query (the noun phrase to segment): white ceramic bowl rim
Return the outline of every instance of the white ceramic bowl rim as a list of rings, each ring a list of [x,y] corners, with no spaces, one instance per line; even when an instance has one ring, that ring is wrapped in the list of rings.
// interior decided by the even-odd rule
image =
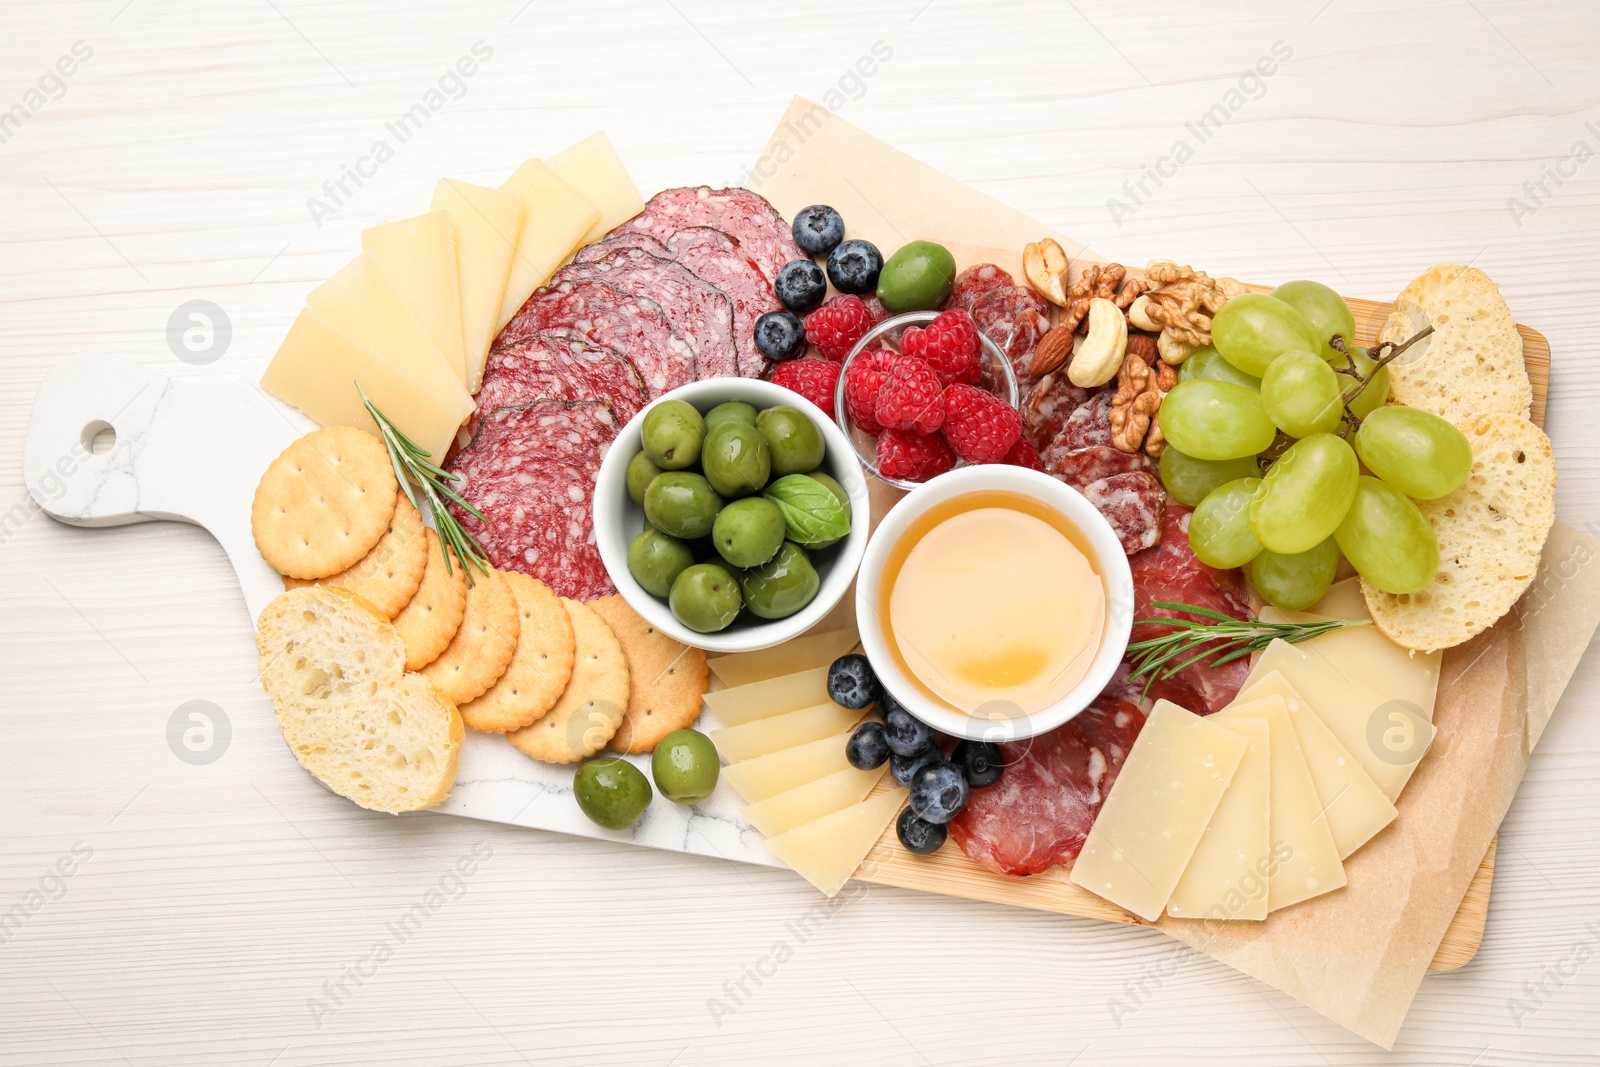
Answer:
[[[1131,631],[1133,608],[1132,576],[1127,557],[1109,523],[1083,496],[1050,476],[1025,468],[1003,465],[981,465],[962,468],[939,476],[909,492],[879,524],[866,551],[857,579],[856,606],[858,627],[864,647],[882,683],[914,716],[941,732],[966,739],[999,742],[1022,739],[1044,733],[1066,723],[1089,705],[1110,681],[1125,651]],[[909,525],[928,509],[950,499],[984,490],[1012,491],[1043,502],[1057,510],[1084,535],[1107,586],[1107,618],[1099,650],[1084,680],[1058,702],[1028,715],[984,718],[957,711],[932,698],[902,670],[890,652],[878,606],[882,576],[887,556]]]
[[[866,477],[853,446],[827,414],[798,394],[782,386],[757,379],[720,377],[687,384],[654,400],[628,422],[605,454],[596,483],[593,512],[595,538],[604,564],[619,593],[636,612],[669,637],[691,646],[714,652],[746,652],[774,646],[800,636],[823,619],[847,594],[868,544],[871,512]],[[738,399],[759,408],[786,406],[797,408],[813,420],[825,439],[827,454],[821,470],[837,479],[851,500],[851,531],[819,564],[820,588],[808,606],[786,619],[757,621],[747,613],[726,630],[705,634],[694,632],[676,619],[666,601],[642,589],[627,568],[627,547],[643,522],[626,491],[626,467],[641,449],[640,436],[644,416],[656,406],[669,400],[683,400],[703,413],[720,403]]]

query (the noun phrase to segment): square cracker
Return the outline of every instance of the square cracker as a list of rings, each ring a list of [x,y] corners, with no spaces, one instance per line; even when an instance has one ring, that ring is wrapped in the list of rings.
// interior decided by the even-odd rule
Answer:
[[[649,752],[669,733],[690,726],[698,718],[708,682],[708,668],[704,652],[671,639],[637,614],[620,595],[615,594],[592,601],[590,605],[609,625],[622,647],[631,675],[631,690],[625,718],[606,747],[618,752],[635,753]]]
[[[551,763],[571,763],[588,757],[604,747],[623,719],[629,701],[630,677],[626,659],[619,641],[603,618],[588,606],[565,598],[561,601],[571,620],[576,646],[572,676],[554,708],[531,725],[504,735],[514,746],[532,758]]]

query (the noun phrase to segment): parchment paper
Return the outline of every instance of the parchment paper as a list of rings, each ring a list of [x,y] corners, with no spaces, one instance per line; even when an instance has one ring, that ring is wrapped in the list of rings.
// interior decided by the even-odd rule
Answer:
[[[1315,1010],[1386,1049],[1392,1046],[1418,986],[1521,781],[1532,751],[1600,621],[1600,541],[1558,524],[1548,541],[1538,575],[1517,609],[1488,633],[1445,654],[1435,715],[1438,736],[1399,801],[1400,818],[1347,861],[1348,887],[1279,912],[1262,923],[1161,921],[1159,930],[1289,994]],[[787,218],[808,204],[827,203],[841,210],[852,236],[870,239],[888,254],[910,239],[936,240],[950,248],[958,265],[994,261],[1020,278],[1022,245],[1053,235],[1073,260],[1102,261],[1106,258],[899,152],[811,102],[796,97],[745,184],[769,198]],[[876,481],[872,484],[875,522],[902,494]],[[1228,273],[1227,264],[1205,264],[1216,273]]]

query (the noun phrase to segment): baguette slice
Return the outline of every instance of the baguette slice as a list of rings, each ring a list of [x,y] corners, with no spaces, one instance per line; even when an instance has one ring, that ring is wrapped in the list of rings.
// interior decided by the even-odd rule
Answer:
[[[1534,578],[1546,537],[1554,521],[1555,466],[1549,438],[1528,419],[1508,414],[1485,414],[1467,420],[1459,426],[1471,445],[1474,461],[1466,484],[1444,498],[1416,503],[1433,526],[1439,544],[1440,564],[1433,582],[1417,593],[1398,595],[1382,592],[1362,580],[1363,595],[1374,622],[1387,637],[1405,647],[1429,652],[1463,643],[1489,627],[1510,610]]]
[[[260,676],[283,735],[302,766],[335,792],[367,808],[392,813],[422,809],[443,801],[454,782],[464,730],[459,713],[423,676],[404,671],[406,651],[397,631],[381,612],[359,596],[338,588],[310,586],[288,591],[268,605],[258,621],[257,644]]]
[[[1528,417],[1533,395],[1523,356],[1523,343],[1514,320],[1497,286],[1481,269],[1447,264],[1433,267],[1410,283],[1395,299],[1396,308],[1379,332],[1379,341],[1399,343],[1431,324],[1435,333],[1415,344],[1390,365],[1393,396],[1399,403],[1429,411],[1457,425],[1476,415],[1500,413]]]

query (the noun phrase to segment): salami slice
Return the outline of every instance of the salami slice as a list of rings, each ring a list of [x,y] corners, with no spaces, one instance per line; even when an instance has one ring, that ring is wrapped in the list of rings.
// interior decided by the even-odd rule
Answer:
[[[1075,859],[1145,720],[1137,705],[1104,695],[1064,726],[1034,738],[1001,744],[1006,766],[998,783],[971,791],[966,807],[948,824],[952,837],[971,860],[1005,875],[1038,874],[1058,864]]]
[[[620,428],[610,407],[599,403],[542,400],[523,407],[502,408],[488,414],[471,444],[452,460],[448,469],[465,477],[456,490],[486,517],[484,523],[452,504],[456,519],[483,547],[494,567],[520,571],[539,579],[560,595],[583,602],[614,591],[595,544],[591,509],[595,482],[603,455]]]
[[[1048,456],[1053,453],[1064,454],[1084,448],[1114,445],[1109,417],[1114,397],[1113,391],[1106,390],[1096,394],[1073,410],[1063,423],[1060,431],[1042,451],[1048,464]]]
[[[1158,543],[1162,533],[1162,522],[1166,500],[1164,491],[1155,476],[1142,469],[1129,472],[1112,474],[1084,485],[1080,492],[1107,519],[1126,553],[1131,556]]]
[[[1049,305],[1039,294],[1024,286],[1012,285],[993,289],[979,299],[971,310],[977,328],[1004,351],[1010,360],[1019,384],[1029,381],[1032,355],[1039,341],[1050,328]]]
[[[653,196],[641,213],[611,232],[643,232],[669,243],[672,234],[685,228],[709,226],[728,234],[771,282],[788,262],[808,257],[794,241],[791,227],[763,197],[744,189],[734,188],[715,190],[705,186],[668,189]]]
[[[1038,380],[1024,396],[1022,407],[1025,437],[1042,453],[1052,443],[1072,414],[1095,395],[1094,390],[1073,385],[1064,373],[1051,373]]]
[[[1249,618],[1243,580],[1238,571],[1218,571],[1195,558],[1187,537],[1191,508],[1170,502],[1166,507],[1159,544],[1130,558],[1135,598],[1134,619],[1177,617],[1203,621],[1200,617],[1150,607],[1152,601],[1184,603],[1206,608],[1240,619]],[[1242,686],[1250,670],[1247,658],[1217,667],[1202,662],[1187,666],[1170,678],[1157,681],[1151,685],[1150,696],[1168,699],[1200,714],[1210,714],[1229,704]],[[1141,626],[1134,629],[1133,640],[1157,637],[1170,628],[1156,626]]]
[[[650,299],[662,308],[676,333],[686,341],[694,353],[697,378],[738,375],[738,361],[734,342],[732,304],[724,293],[681,264],[636,248],[621,248],[593,262],[569,265],[556,273],[554,282],[600,280],[622,292]]]
[[[672,258],[667,245],[662,241],[646,233],[640,232],[615,232],[600,240],[580,248],[574,255],[574,262],[579,264],[594,262],[622,249],[635,248],[661,258]]]
[[[572,328],[593,344],[617,350],[634,363],[653,398],[696,379],[693,351],[675,332],[662,306],[647,297],[625,293],[601,281],[564,281],[537,291],[504,329],[496,342],[496,348],[544,330]]]
[[[494,349],[487,365],[483,384],[477,396],[478,409],[467,426],[474,435],[485,416],[499,408],[525,405],[540,400],[595,401],[607,404],[623,424],[646,405],[650,396],[636,368],[615,350],[591,344],[582,335],[568,328],[541,332]]]
[[[958,274],[946,299],[941,306],[941,311],[960,306],[972,312],[978,302],[995,289],[1014,286],[1014,278],[1006,271],[991,262],[970,266]]]
[[[1126,453],[1109,446],[1099,445],[1063,453],[1052,450],[1044,460],[1045,470],[1066,484],[1082,492],[1092,483],[1116,475],[1142,471],[1150,471],[1151,465],[1148,459],[1139,453]]]

